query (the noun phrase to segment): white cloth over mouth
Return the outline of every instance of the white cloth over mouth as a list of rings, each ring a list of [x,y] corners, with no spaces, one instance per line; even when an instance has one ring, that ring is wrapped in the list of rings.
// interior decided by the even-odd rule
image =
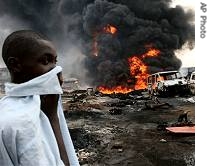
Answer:
[[[62,94],[62,90],[60,86],[59,81],[56,74],[62,71],[61,67],[58,66],[53,69],[47,73],[33,79],[27,82],[21,84],[7,83],[5,85],[6,96],[0,100],[0,166],[21,166],[19,165],[28,166],[62,166],[64,165],[60,157],[58,146],[51,126],[49,121],[46,115],[41,111],[40,106],[40,95],[47,94]],[[64,142],[69,160],[71,166],[78,166],[79,164],[71,138],[68,129],[62,108],[61,97],[58,104],[58,114],[61,131]]]

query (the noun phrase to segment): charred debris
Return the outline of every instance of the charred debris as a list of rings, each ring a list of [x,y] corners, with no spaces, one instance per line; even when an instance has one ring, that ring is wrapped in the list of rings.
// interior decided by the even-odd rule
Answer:
[[[168,95],[160,95],[155,93],[151,94],[147,89],[141,90],[137,90],[127,93],[117,93],[105,94],[96,89],[92,88],[88,88],[85,90],[75,90],[70,92],[64,90],[64,94],[62,95],[63,99],[64,109],[66,116],[73,111],[86,111],[94,109],[104,110],[108,110],[109,115],[119,115],[124,113],[128,111],[136,110],[134,111],[149,110],[153,111],[158,110],[165,110],[170,109],[176,107],[176,103],[171,103],[167,102],[167,98],[179,98],[184,101],[191,103],[195,102],[194,97],[188,90],[183,95],[182,93],[174,95],[175,93],[171,94],[174,96]],[[184,118],[187,123],[187,114],[183,111],[180,115],[177,122],[182,122]]]
[[[194,144],[195,142],[193,133],[173,133],[168,130],[174,127],[194,127],[194,106],[192,102],[194,98],[190,93],[183,96],[164,97],[156,95],[149,94],[147,90],[139,90],[130,92],[125,94],[121,93],[104,94],[92,88],[89,88],[85,90],[75,90],[71,92],[64,92],[63,97],[64,112],[69,126],[69,128],[79,159],[81,165],[105,165],[103,164],[113,165],[113,163],[122,164],[126,161],[133,164],[133,165],[141,163],[146,166],[152,165],[165,164],[173,162],[184,165],[188,163],[194,164]],[[137,155],[141,153],[142,157],[133,158],[131,157]],[[127,158],[128,154],[132,154],[128,160]],[[156,158],[152,157],[156,154]]]

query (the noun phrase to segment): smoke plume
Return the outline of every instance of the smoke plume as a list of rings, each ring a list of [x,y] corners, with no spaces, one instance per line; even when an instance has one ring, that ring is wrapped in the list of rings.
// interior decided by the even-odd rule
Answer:
[[[181,48],[186,43],[190,43],[189,47],[194,48],[194,24],[192,23],[194,19],[194,13],[191,11],[185,11],[180,5],[174,8],[170,7],[171,0],[80,0],[33,0],[29,1],[25,0],[18,1],[8,0],[6,1],[0,0],[0,17],[6,15],[25,25],[25,29],[33,29],[47,35],[55,42],[63,56],[59,59],[65,64],[66,71],[71,77],[73,69],[79,69],[78,64],[82,70],[85,66],[85,70],[77,71],[79,79],[81,72],[86,73],[85,82],[95,86],[104,85],[109,87],[126,84],[130,78],[128,58],[137,55],[140,57],[150,48],[155,48],[161,51],[160,55],[156,57],[142,59],[149,68],[149,73],[166,70],[175,70],[179,69],[181,65],[181,61],[175,56],[174,51]],[[103,28],[110,25],[117,29],[115,34],[109,33],[105,33]],[[97,53],[97,57],[94,52],[94,48]],[[77,64],[77,56],[80,61]],[[84,59],[81,61],[81,56]],[[18,30],[14,28],[11,30]],[[67,50],[65,52],[60,50]],[[72,48],[72,52],[69,48]]]

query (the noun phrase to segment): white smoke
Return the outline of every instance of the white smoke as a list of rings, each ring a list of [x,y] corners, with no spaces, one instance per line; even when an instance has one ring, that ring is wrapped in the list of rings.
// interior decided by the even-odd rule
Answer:
[[[84,67],[80,67],[83,66],[83,60],[85,56],[85,55],[82,54],[79,48],[72,45],[68,45],[70,46],[64,46],[62,50],[58,50],[58,64],[62,66],[63,67],[63,71],[64,79],[67,78],[77,78],[81,83],[85,83],[88,78],[86,77],[87,73],[86,69]],[[84,86],[86,85],[82,85],[80,86]]]
[[[195,48],[191,49],[190,50],[187,43],[184,45],[183,46],[181,50],[177,50],[175,53],[178,58],[182,61],[182,66],[180,67],[195,67]],[[185,10],[191,10],[195,11],[195,5],[194,1],[188,0],[173,0],[172,7],[176,7],[174,6],[178,5],[182,6]],[[192,22],[194,23],[194,19]]]
[[[182,66],[180,67],[195,67],[195,48],[191,49],[189,47],[187,42],[185,45],[183,45],[182,49],[178,50],[175,51],[175,54],[177,57],[178,58],[182,61]]]

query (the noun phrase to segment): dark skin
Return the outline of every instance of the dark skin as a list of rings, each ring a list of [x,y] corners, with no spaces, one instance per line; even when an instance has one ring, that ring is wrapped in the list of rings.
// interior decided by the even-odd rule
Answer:
[[[26,57],[20,58],[22,57],[10,57],[7,62],[8,69],[10,70],[11,77],[11,81],[14,83],[22,83],[30,80],[36,77],[48,72],[53,69],[56,65],[57,60],[57,56],[56,51],[54,47],[51,42],[44,40],[38,40],[39,45],[40,49],[36,50],[33,55],[30,55]],[[53,130],[58,146],[61,158],[65,165],[68,166],[70,165],[67,154],[64,144],[59,124],[59,120],[57,114],[57,110],[59,95],[55,94],[51,94],[49,95],[44,95],[40,96],[41,102],[41,110],[45,113],[49,120]],[[60,74],[59,72],[58,77],[61,85],[63,81],[63,80],[61,72]]]

